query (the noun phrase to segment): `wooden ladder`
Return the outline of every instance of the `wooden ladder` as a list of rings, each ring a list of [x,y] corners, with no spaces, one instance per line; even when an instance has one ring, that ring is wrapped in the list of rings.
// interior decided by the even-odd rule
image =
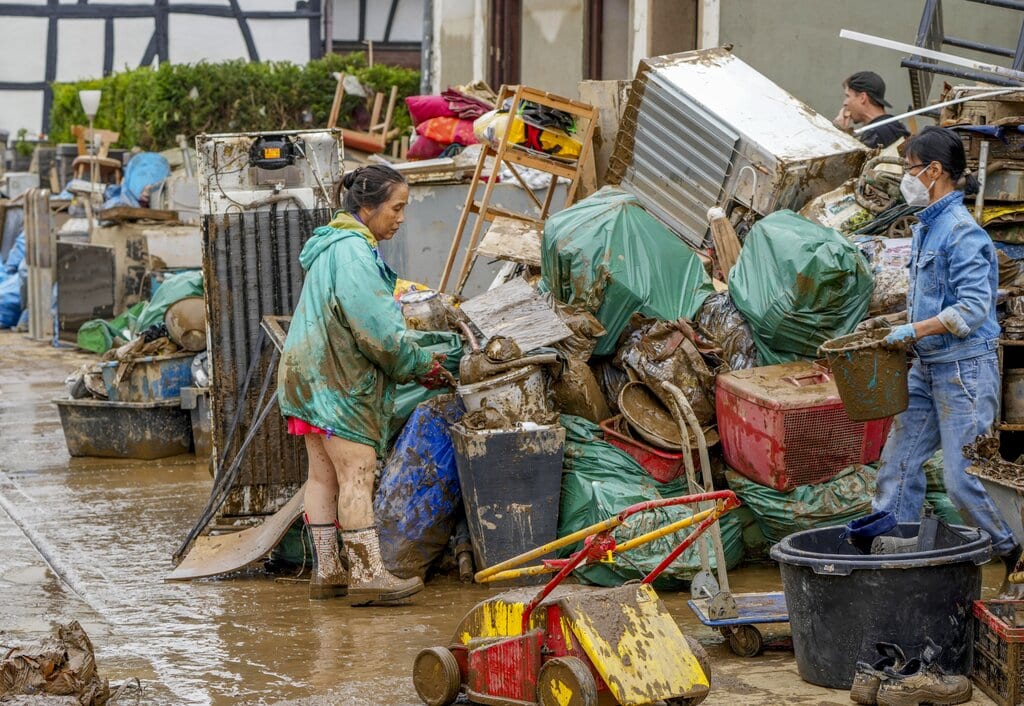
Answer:
[[[470,214],[478,215],[473,226],[453,294],[460,295],[476,261],[484,223],[499,218],[509,218],[525,222],[534,228],[539,239],[550,210],[558,180],[553,178],[542,203],[518,172],[516,166],[532,168],[569,180],[564,208],[570,206],[575,200],[583,166],[589,157],[598,112],[593,106],[536,89],[522,86],[502,86],[497,104],[500,108],[511,96],[512,100],[507,123],[497,148],[484,141],[469,189],[465,205],[458,224],[439,284],[439,291],[446,291]],[[582,140],[579,158],[570,163],[512,144],[509,140],[519,108],[524,101],[559,110],[577,118],[577,137]],[[538,217],[497,207],[490,204],[498,173],[502,165],[507,167],[539,210]],[[494,158],[494,164],[480,200],[476,196],[488,156]]]

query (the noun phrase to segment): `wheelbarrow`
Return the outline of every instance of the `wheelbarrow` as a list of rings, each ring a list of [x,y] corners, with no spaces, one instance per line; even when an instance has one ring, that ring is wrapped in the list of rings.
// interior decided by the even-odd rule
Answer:
[[[556,574],[545,586],[509,590],[479,603],[461,621],[448,645],[426,648],[417,655],[412,670],[417,693],[427,706],[448,706],[463,692],[470,702],[500,706],[594,706],[598,704],[695,706],[705,699],[710,689],[710,662],[697,640],[685,637],[655,591],[651,583],[726,512],[740,505],[731,490],[651,501],[628,506],[617,515],[477,573],[476,582],[497,582],[550,573]],[[614,561],[616,555],[688,527],[693,529],[642,581],[611,588],[560,585],[580,565]],[[611,532],[637,514],[656,509],[684,505],[696,506],[693,514],[619,544]],[[584,546],[566,559],[543,560],[535,566],[522,565],[582,540]]]
[[[716,524],[702,542],[700,554],[703,569],[691,580],[691,598],[688,602],[689,607],[703,624],[718,630],[727,641],[731,651],[739,657],[755,657],[763,651],[765,644],[762,634],[755,624],[788,623],[789,619],[784,594],[780,592],[732,594],[730,590],[720,528]],[[696,440],[701,467],[701,477],[698,482],[691,454],[684,448],[683,459],[690,493],[701,493],[712,488],[710,461],[706,443],[698,420],[685,396],[679,388],[667,381],[661,385],[669,394],[670,408],[680,427],[680,439],[692,438]],[[709,540],[715,553],[717,580],[710,570],[708,545]]]

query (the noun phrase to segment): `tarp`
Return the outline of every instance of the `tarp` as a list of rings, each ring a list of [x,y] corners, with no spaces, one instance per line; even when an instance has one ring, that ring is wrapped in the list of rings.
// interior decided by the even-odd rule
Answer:
[[[869,514],[877,477],[877,470],[867,465],[855,465],[846,469],[827,482],[814,485],[799,486],[786,493],[757,483],[730,469],[725,474],[728,485],[754,515],[765,538],[774,543],[795,532],[812,528],[846,524],[850,520]]]
[[[595,315],[607,332],[598,341],[594,354],[601,355],[613,352],[619,336],[634,312],[662,320],[692,319],[713,288],[699,258],[687,245],[644,209],[634,195],[614,187],[606,187],[546,220],[542,241],[542,276],[545,287],[561,302],[582,306]]]
[[[611,517],[630,505],[644,501],[687,495],[686,488],[682,480],[664,484],[654,481],[631,456],[604,441],[598,426],[580,417],[562,415],[560,421],[566,432],[558,537],[563,536]],[[617,586],[629,580],[642,578],[683,540],[688,531],[680,531],[627,552],[613,564],[602,563],[578,568],[575,573],[582,580],[604,586]],[[696,505],[658,509],[637,515],[628,523],[614,530],[613,536],[620,543],[678,520],[696,511]],[[679,588],[701,569],[699,550],[696,543],[680,556],[654,583],[657,588]],[[737,566],[743,558],[742,521],[733,513],[728,513],[719,520],[728,569]],[[582,542],[562,550],[561,556],[566,556],[582,547]],[[708,552],[715,567],[714,552]]]
[[[760,365],[767,365],[817,356],[818,346],[827,340],[850,333],[866,314],[873,288],[869,265],[858,248],[835,230],[818,225],[788,210],[771,213],[755,224],[746,238],[737,263],[730,273],[728,293],[751,327],[757,345]]]
[[[163,323],[166,311],[174,303],[188,297],[202,297],[204,293],[201,270],[190,270],[168,277],[160,286],[150,301],[139,302],[109,322],[101,319],[90,320],[80,327],[76,340],[78,347],[99,354],[104,353],[112,347],[116,338],[121,337],[125,342],[154,325]]]
[[[107,190],[107,199],[104,204],[104,208],[110,208],[118,206],[140,207],[140,199],[144,194],[149,195],[155,187],[162,183],[171,174],[168,160],[158,153],[141,152],[130,159],[125,169],[121,184],[112,187]]]
[[[418,405],[403,429],[383,468],[374,500],[374,515],[379,528],[382,558],[389,571],[402,578],[414,576],[424,579],[432,563],[443,554],[462,506],[462,499],[452,442],[449,429],[464,414],[461,404],[453,394]]]

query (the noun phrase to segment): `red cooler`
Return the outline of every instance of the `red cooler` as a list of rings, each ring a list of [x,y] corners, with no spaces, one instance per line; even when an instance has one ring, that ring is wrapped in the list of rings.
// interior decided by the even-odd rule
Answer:
[[[758,483],[785,492],[797,486],[826,482],[849,465],[874,462],[879,459],[892,418],[865,422],[853,422],[846,414],[834,381],[825,367],[813,362],[795,362],[724,373],[717,376],[716,404],[718,427],[726,462],[733,469]]]

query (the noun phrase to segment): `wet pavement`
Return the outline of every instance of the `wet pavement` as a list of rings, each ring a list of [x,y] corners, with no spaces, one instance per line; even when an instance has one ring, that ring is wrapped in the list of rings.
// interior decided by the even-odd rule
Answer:
[[[101,674],[115,684],[137,676],[144,686],[142,704],[344,704],[352,706],[413,706],[419,704],[409,675],[413,658],[422,647],[446,643],[462,615],[489,591],[448,580],[433,581],[409,606],[353,609],[336,602],[309,603],[304,584],[253,570],[231,579],[166,584],[161,578],[172,568],[169,557],[200,512],[212,485],[207,467],[189,455],[156,462],[69,458],[53,399],[64,395],[62,381],[69,371],[92,357],[31,342],[23,335],[0,331],[0,647],[45,637],[58,622],[80,619],[95,646]],[[847,693],[809,686],[798,678],[792,652],[770,651],[751,661],[733,656],[717,633],[700,625],[686,607],[687,594],[664,594],[665,601],[685,631],[704,642],[713,663],[713,690],[705,704],[850,704]],[[729,576],[735,592],[780,590],[778,570],[771,565],[733,571]],[[992,593],[1002,574],[994,564],[985,570],[986,595]],[[990,704],[976,688],[976,704]]]

